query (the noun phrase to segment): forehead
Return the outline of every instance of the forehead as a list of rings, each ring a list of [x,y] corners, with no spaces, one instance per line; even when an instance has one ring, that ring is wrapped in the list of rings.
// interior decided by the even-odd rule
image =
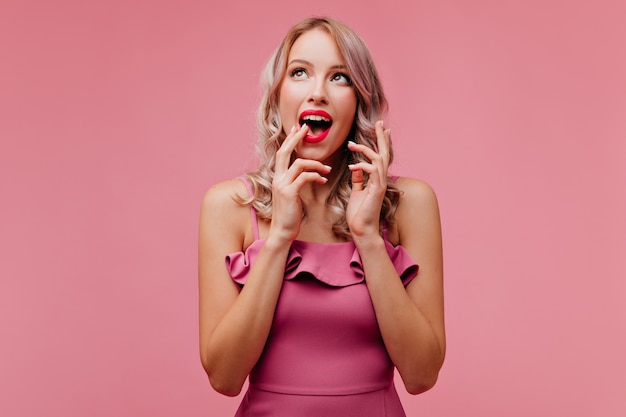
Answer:
[[[312,29],[300,35],[294,43],[289,53],[288,60],[290,62],[295,59],[300,59],[310,61],[314,60],[322,62],[332,62],[332,65],[343,64],[344,60],[336,43],[328,32],[321,29]]]

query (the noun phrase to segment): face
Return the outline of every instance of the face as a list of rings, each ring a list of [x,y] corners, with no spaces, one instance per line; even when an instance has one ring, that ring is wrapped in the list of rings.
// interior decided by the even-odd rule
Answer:
[[[284,129],[287,133],[294,126],[300,126],[305,123],[309,126],[310,130],[306,138],[294,149],[299,157],[330,162],[344,143],[352,127],[357,107],[357,99],[348,70],[335,42],[328,33],[318,28],[302,34],[293,45],[288,57],[286,73],[281,83],[279,99],[279,111]]]

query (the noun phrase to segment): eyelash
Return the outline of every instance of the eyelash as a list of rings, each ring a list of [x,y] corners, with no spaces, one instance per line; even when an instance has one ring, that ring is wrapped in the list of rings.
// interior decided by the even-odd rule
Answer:
[[[351,85],[352,83],[352,81],[349,76],[344,73],[339,72],[339,73],[334,74],[331,78],[331,80],[333,80],[340,81],[336,78],[340,77],[343,77],[345,80],[346,84]]]
[[[340,81],[338,77],[342,77],[345,79],[345,83],[351,86],[352,82],[352,81],[348,75],[344,73],[338,72],[333,75],[330,79],[332,81]],[[294,78],[300,78],[303,74],[307,74],[306,70],[302,68],[296,68],[290,72],[290,76]]]
[[[292,70],[290,74],[292,76],[290,77],[294,77],[298,78],[299,76],[295,74],[299,73],[303,73],[306,74],[306,70],[305,70],[301,68],[297,68],[293,70]]]

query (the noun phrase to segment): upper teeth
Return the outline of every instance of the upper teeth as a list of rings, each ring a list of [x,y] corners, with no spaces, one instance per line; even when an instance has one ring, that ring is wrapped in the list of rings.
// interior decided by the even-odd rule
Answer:
[[[302,118],[303,121],[315,121],[319,122],[321,121],[326,122],[330,122],[330,119],[327,118],[322,116],[316,115],[307,115]]]

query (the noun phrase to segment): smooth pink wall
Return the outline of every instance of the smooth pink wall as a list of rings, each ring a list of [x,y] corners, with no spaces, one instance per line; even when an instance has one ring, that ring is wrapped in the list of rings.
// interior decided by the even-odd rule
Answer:
[[[7,1],[0,8],[0,416],[232,416],[239,400],[212,393],[199,363],[197,347],[196,228],[200,197],[212,183],[235,176],[253,164],[254,119],[260,69],[291,23],[311,14],[328,14],[344,20],[362,34],[376,58],[393,108],[386,124],[392,127],[397,156],[394,173],[427,179],[439,194],[445,236],[448,357],[436,388],[418,397],[401,394],[409,416],[623,416],[626,412],[626,331],[626,34],[624,1],[387,1],[247,2],[155,1]]]

